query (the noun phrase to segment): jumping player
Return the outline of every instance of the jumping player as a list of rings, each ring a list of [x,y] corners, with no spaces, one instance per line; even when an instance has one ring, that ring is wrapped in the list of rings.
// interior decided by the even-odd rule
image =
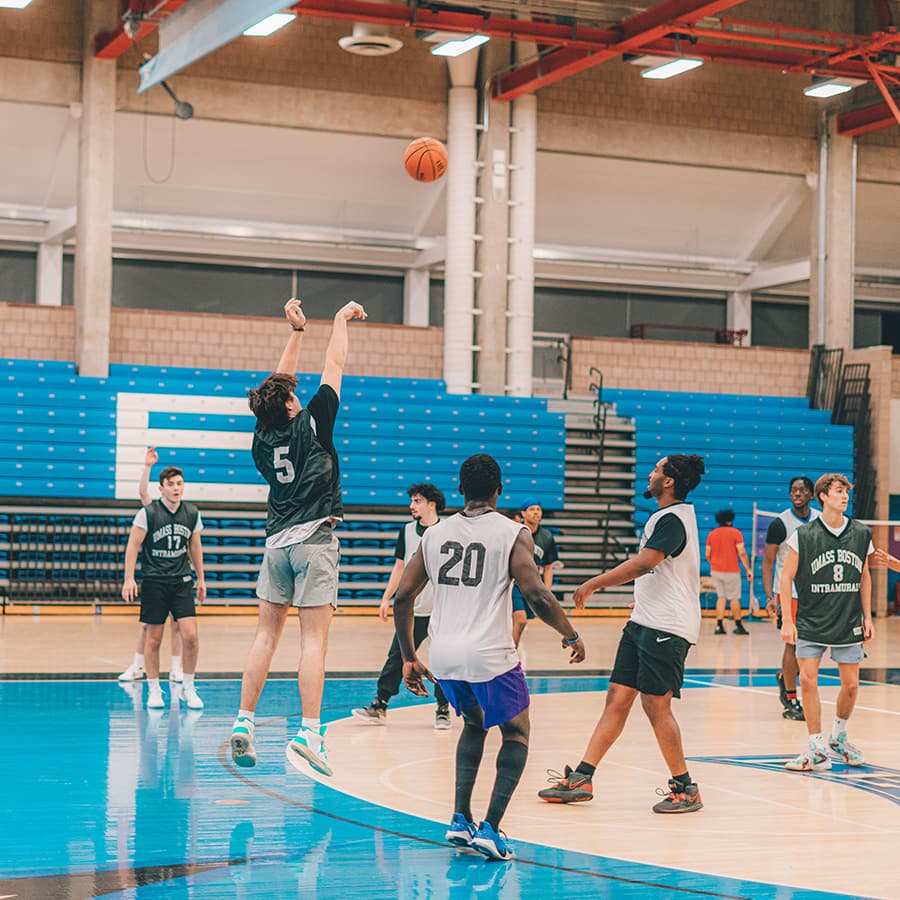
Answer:
[[[420,547],[407,566],[395,598],[395,627],[404,662],[403,674],[406,685],[416,695],[427,696],[423,676],[438,683],[464,724],[456,751],[456,782],[454,812],[445,838],[454,845],[475,849],[492,859],[508,859],[512,853],[498,827],[526,764],[530,726],[528,690],[511,636],[510,580],[514,578],[536,614],[562,635],[562,647],[571,651],[570,662],[581,662],[585,657],[584,645],[552,593],[546,587],[534,566],[534,550],[530,530],[509,520],[495,509],[503,482],[500,467],[490,455],[479,454],[469,458],[461,465],[459,490],[465,499],[465,510],[427,529]],[[500,727],[503,741],[496,760],[497,772],[485,819],[476,827],[471,810],[471,798],[489,727]],[[429,628],[431,672],[416,656],[413,623],[413,600],[428,582],[434,587],[434,607]]]
[[[304,760],[319,773],[331,776],[320,718],[328,634],[337,599],[339,543],[332,526],[341,520],[343,509],[338,457],[333,442],[333,430],[340,403],[339,392],[348,350],[348,321],[367,317],[360,303],[349,302],[336,313],[319,388],[304,409],[295,394],[297,369],[306,319],[299,300],[291,298],[285,305],[285,314],[292,330],[275,372],[249,393],[248,402],[257,420],[252,446],[254,463],[269,485],[266,546],[257,587],[259,602],[258,628],[243,673],[240,707],[230,741],[233,762],[248,768],[257,763],[254,745],[255,711],[291,606],[297,607],[300,630],[298,685],[302,710],[301,728],[287,747],[288,758],[293,762]]]
[[[684,499],[699,483],[705,468],[701,456],[671,455],[660,459],[650,474],[644,497],[656,499],[658,506],[645,525],[638,554],[613,569],[588,580],[574,592],[575,607],[583,608],[593,591],[634,581],[634,609],[621,638],[612,672],[604,711],[594,731],[582,760],[574,771],[566,765],[563,777],[538,795],[547,802],[568,803],[593,799],[592,777],[598,764],[622,732],[635,699],[639,696],[671,775],[665,798],[652,807],[656,813],[687,813],[703,808],[699,790],[688,773],[679,726],[671,711],[671,698],[680,696],[686,656],[700,632],[699,539],[694,508]]]
[[[857,700],[860,663],[864,657],[863,643],[872,639],[874,631],[871,609],[871,581],[868,562],[875,550],[870,527],[845,516],[852,485],[843,474],[824,474],[815,482],[814,494],[822,508],[821,517],[797,529],[787,540],[788,550],[781,573],[782,640],[796,646],[809,740],[808,749],[784,765],[786,769],[798,771],[831,769],[828,748],[850,766],[864,765],[864,755],[847,739],[847,725]],[[821,706],[818,690],[819,667],[826,648],[830,648],[831,658],[838,666],[841,686],[836,703],[836,714],[827,748],[821,729]],[[792,581],[797,593],[796,621],[790,598]]]

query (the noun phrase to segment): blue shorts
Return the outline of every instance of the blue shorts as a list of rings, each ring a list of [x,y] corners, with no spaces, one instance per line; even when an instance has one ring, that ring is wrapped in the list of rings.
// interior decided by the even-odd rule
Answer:
[[[512,592],[512,605],[513,611],[524,611],[528,620],[534,619],[536,616],[534,612],[523,596],[517,585],[514,584]]]
[[[530,699],[521,664],[517,664],[513,669],[486,682],[470,682],[459,680],[436,679],[447,699],[458,715],[476,706],[480,707],[484,714],[484,729],[510,721],[530,706]]]
[[[839,664],[858,664],[865,658],[865,654],[862,643],[846,645],[826,645],[809,641],[798,637],[795,647],[797,659],[822,659],[826,649],[830,646],[832,661]]]

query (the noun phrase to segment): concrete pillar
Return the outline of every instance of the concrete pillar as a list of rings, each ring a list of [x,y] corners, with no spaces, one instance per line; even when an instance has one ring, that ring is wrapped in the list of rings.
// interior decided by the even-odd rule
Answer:
[[[743,341],[743,346],[750,346],[752,342],[752,294],[748,291],[737,291],[729,293],[726,310],[726,328],[733,331],[746,330],[747,334]]]
[[[503,395],[506,387],[507,297],[509,219],[510,103],[487,100],[487,129],[482,132],[479,153],[479,203],[477,220],[476,269],[481,275],[476,283],[476,329],[478,352],[476,358],[476,379],[481,393]],[[490,73],[509,64],[508,49],[490,41],[483,51],[483,72]]]
[[[430,287],[430,275],[427,268],[421,269],[410,269],[406,271],[404,282],[404,294],[403,325],[423,327],[430,325],[429,295]]]
[[[83,113],[80,122],[74,289],[74,301],[76,312],[75,359],[78,373],[99,378],[108,375],[111,308],[113,176],[114,124],[116,81],[116,63],[112,60],[97,60],[93,54],[93,39],[98,32],[113,29],[118,22],[119,4],[114,0],[88,0],[84,5],[82,92]]]
[[[474,311],[476,156],[477,93],[474,86],[478,55],[476,50],[448,60],[452,86],[448,95],[448,145],[449,163],[446,175],[446,240],[444,322],[444,378],[449,393],[471,393],[473,376]]]
[[[36,299],[38,305],[49,306],[62,306],[63,278],[63,245],[59,243],[41,243],[38,248],[37,271]]]
[[[836,134],[833,121],[825,120],[820,130],[820,159],[811,237],[810,322],[810,344],[823,343],[830,348],[852,348],[854,341],[854,287],[856,176],[856,145],[854,139]]]

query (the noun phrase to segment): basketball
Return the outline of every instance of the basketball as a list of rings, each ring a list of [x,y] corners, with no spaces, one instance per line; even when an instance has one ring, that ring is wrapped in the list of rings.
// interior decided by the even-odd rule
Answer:
[[[416,181],[425,182],[432,182],[443,176],[447,170],[448,156],[446,147],[438,140],[428,137],[424,137],[413,140],[404,151],[404,165],[408,174]]]

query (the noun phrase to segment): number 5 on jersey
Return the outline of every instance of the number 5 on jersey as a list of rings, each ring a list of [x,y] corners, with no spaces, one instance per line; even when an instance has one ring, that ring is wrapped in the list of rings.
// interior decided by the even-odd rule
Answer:
[[[275,471],[277,480],[281,483],[286,484],[293,481],[295,477],[295,470],[291,460],[286,457],[289,451],[289,446],[274,447],[274,459],[273,464]]]

